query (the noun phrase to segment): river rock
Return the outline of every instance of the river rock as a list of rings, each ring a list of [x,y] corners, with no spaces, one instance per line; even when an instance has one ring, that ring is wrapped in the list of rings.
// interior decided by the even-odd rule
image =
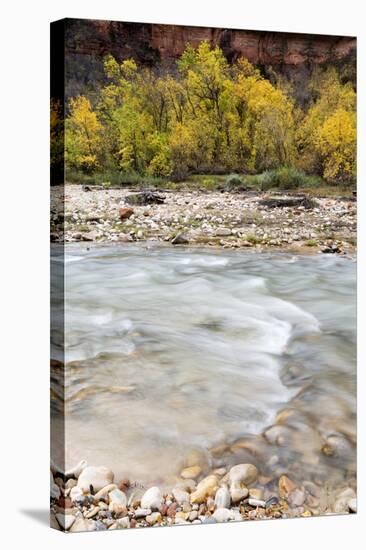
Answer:
[[[314,483],[310,481],[304,481],[303,484],[304,488],[310,495],[319,499],[321,495],[321,492],[318,486]]]
[[[356,497],[355,491],[351,488],[346,488],[337,495],[333,508],[335,513],[345,513],[349,511],[349,502]]]
[[[281,498],[287,498],[290,492],[294,491],[297,487],[295,483],[287,476],[286,475],[282,475],[279,480],[278,486],[279,488],[279,494]]]
[[[56,518],[62,530],[67,531],[70,529],[73,524],[75,520],[75,516],[68,514],[58,513],[57,515],[56,513]]]
[[[133,209],[128,207],[124,207],[119,209],[119,216],[121,220],[126,219],[127,219],[134,214],[134,210]]]
[[[344,436],[338,435],[332,435],[327,438],[326,442],[322,447],[322,451],[324,455],[331,456],[338,456],[336,457],[347,455],[350,449],[350,443]]]
[[[254,465],[250,464],[239,464],[230,468],[229,477],[230,484],[237,483],[247,486],[254,483],[258,477],[258,470]]]
[[[264,500],[253,498],[249,498],[248,501],[248,503],[250,506],[257,507],[265,508],[266,507],[266,503]]]
[[[268,509],[272,507],[280,505],[279,504],[279,500],[276,496],[272,496],[266,501],[265,505],[266,509]]]
[[[84,469],[81,473],[78,479],[78,486],[85,492],[89,492],[92,485],[94,492],[98,492],[99,491],[106,486],[112,483],[114,478],[114,475],[112,471],[104,466],[98,467],[89,466]]]
[[[173,503],[169,505],[167,510],[166,513],[167,516],[172,518],[173,517],[175,516],[176,512],[178,506],[176,502]]]
[[[184,491],[191,492],[192,492],[196,489],[196,485],[197,485],[195,481],[191,479],[185,479],[187,480],[181,479],[176,484],[176,488],[178,488]]]
[[[230,493],[231,499],[233,503],[237,503],[246,498],[247,498],[249,493],[248,488],[241,484],[237,482],[230,484]]]
[[[69,495],[72,502],[80,502],[84,501],[86,497],[84,495],[83,491],[80,487],[76,486],[72,488]]]
[[[182,233],[178,233],[172,240],[171,242],[173,245],[177,245],[188,244],[189,242],[189,240],[186,235]]]
[[[110,484],[106,486],[105,486],[94,495],[94,498],[96,501],[101,499],[102,498],[103,498],[110,492],[118,488],[116,484]]]
[[[117,504],[121,505],[125,507],[127,506],[127,498],[124,492],[123,492],[117,488],[109,492],[109,503],[112,504]]]
[[[163,503],[163,498],[160,489],[155,486],[148,489],[144,494],[141,500],[141,508],[149,508],[153,510],[157,510],[159,511]]]
[[[229,508],[231,503],[231,499],[229,491],[226,487],[222,487],[217,490],[215,497],[215,504],[216,508]]]
[[[288,427],[280,425],[275,425],[265,430],[263,435],[269,443],[273,445],[284,446],[288,441],[291,435],[291,431]]]
[[[208,511],[213,512],[215,509],[215,499],[210,496],[209,496],[206,501],[206,506]]]
[[[100,510],[99,506],[96,506],[90,510],[87,514],[84,515],[85,519],[90,519],[96,516]]]
[[[348,501],[348,506],[350,510],[354,513],[357,513],[357,499],[355,498],[353,498]]]
[[[296,507],[302,506],[304,504],[306,496],[304,491],[301,490],[297,488],[291,492],[288,497],[288,501],[291,506]]]
[[[226,475],[227,471],[225,467],[219,467],[221,468],[217,468],[211,472],[214,475],[219,476],[217,477],[222,477]]]
[[[218,487],[218,479],[215,475],[210,475],[205,478],[198,484],[196,489],[191,495],[191,504],[197,503],[199,504],[204,502],[207,496],[213,495]]]
[[[82,234],[82,240],[86,242],[91,242],[96,240],[100,235],[101,234],[97,231],[95,231],[93,230]]]
[[[177,512],[175,516],[175,524],[184,524],[188,523],[189,514],[187,513],[181,512]]]
[[[96,529],[96,522],[92,519],[87,519],[80,517],[75,519],[75,521],[70,529],[70,532],[76,532],[95,531]]]
[[[263,489],[257,488],[250,488],[249,491],[249,497],[256,499],[263,500]]]
[[[69,479],[68,479],[65,485],[65,489],[68,490],[70,490],[77,485],[77,480],[72,478],[71,478]]]
[[[199,515],[197,510],[194,510],[190,512],[189,517],[188,516],[189,521],[193,522],[194,521],[198,518],[198,514]]]
[[[151,514],[147,516],[146,515],[146,520],[149,525],[153,525],[156,523],[161,522],[162,518],[160,512],[155,512]]]
[[[202,471],[200,466],[192,466],[184,469],[180,474],[182,478],[187,479],[195,479],[200,475]]]
[[[178,488],[174,488],[172,492],[174,498],[177,503],[181,506],[185,503],[189,503],[190,501],[190,497],[189,493]]]
[[[125,529],[129,528],[130,524],[130,520],[128,516],[125,517],[121,518],[120,518],[115,521],[109,528],[109,530],[124,529]]]
[[[232,519],[234,519],[234,515],[232,511],[226,508],[219,508],[214,512],[213,517],[218,523],[226,522]]]
[[[143,488],[137,488],[133,490],[128,499],[128,506],[131,507],[131,506],[135,508],[140,507],[141,499],[145,492]]]

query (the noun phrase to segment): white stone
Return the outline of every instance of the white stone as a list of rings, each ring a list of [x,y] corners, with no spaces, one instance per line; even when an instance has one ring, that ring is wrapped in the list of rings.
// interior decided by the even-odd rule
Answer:
[[[78,479],[78,485],[84,492],[89,492],[91,485],[95,492],[99,491],[106,486],[112,483],[114,479],[114,475],[112,471],[104,466],[98,467],[89,466],[84,469],[81,473]]]
[[[229,507],[231,503],[231,499],[230,494],[227,488],[226,487],[222,487],[217,490],[215,497],[215,504],[216,508],[227,508]]]
[[[65,485],[65,489],[68,490],[68,489],[70,490],[77,485],[77,480],[73,479],[69,479],[66,483]]]
[[[81,488],[77,486],[76,486],[72,488],[70,492],[70,497],[72,501],[73,502],[77,501],[83,498],[83,492]]]
[[[117,488],[118,489],[113,489],[109,494],[109,502],[111,503],[118,504],[123,506],[127,506],[127,498],[124,492],[120,490]]]
[[[291,506],[298,507],[303,505],[305,501],[306,496],[304,492],[299,489],[295,489],[289,494],[288,501]]]
[[[100,510],[99,506],[96,506],[90,510],[85,516],[86,519],[90,519],[96,516]]]
[[[219,508],[214,512],[213,517],[216,521],[220,523],[229,521],[230,519],[234,519],[234,515],[232,511],[226,508]]]
[[[349,506],[348,504],[350,500],[355,498],[356,496],[355,491],[351,488],[347,488],[340,492],[337,496],[334,505],[334,512],[337,513],[345,513],[349,511]]]
[[[128,516],[126,516],[115,521],[109,528],[109,530],[113,530],[129,528],[130,522],[130,520]]]
[[[352,512],[357,513],[357,499],[355,498],[353,498],[348,501],[348,506]]]
[[[116,484],[110,484],[104,487],[95,494],[94,497],[95,500],[98,500],[104,497],[113,490],[118,488]]]
[[[248,500],[248,504],[251,506],[256,507],[260,507],[265,508],[265,504],[266,504],[264,500],[253,498],[249,498]]]
[[[249,492],[247,487],[241,485],[240,483],[235,482],[230,485],[230,493],[231,499],[233,503],[237,503],[242,500],[248,497]]]
[[[152,487],[146,491],[143,496],[141,500],[141,508],[149,508],[153,510],[160,510],[163,502],[163,498],[160,489],[157,487]]]
[[[172,494],[176,502],[181,506],[185,503],[189,503],[190,501],[190,497],[189,493],[185,491],[178,488],[174,488],[172,492]]]
[[[257,480],[258,474],[258,470],[254,465],[250,464],[239,464],[234,466],[230,469],[229,476],[230,483],[239,483],[247,486],[253,483]]]

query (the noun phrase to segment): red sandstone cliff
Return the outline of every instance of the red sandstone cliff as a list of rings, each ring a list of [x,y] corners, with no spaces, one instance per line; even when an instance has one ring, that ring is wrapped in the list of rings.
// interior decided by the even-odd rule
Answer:
[[[198,27],[140,23],[131,23],[108,21],[67,19],[66,24],[66,39],[65,43],[67,76],[69,91],[72,96],[74,87],[79,88],[84,84],[102,80],[101,60],[109,52],[119,60],[132,56],[139,63],[151,65],[161,64],[170,67],[182,53],[188,43],[196,47],[202,40],[207,40],[213,45],[219,45],[228,59],[232,61],[243,56],[253,63],[266,69],[270,66],[283,73],[292,76],[298,81],[306,78],[306,74],[313,65],[330,63],[337,64],[346,62],[352,66],[351,72],[355,73],[356,38],[327,35],[317,35]]]

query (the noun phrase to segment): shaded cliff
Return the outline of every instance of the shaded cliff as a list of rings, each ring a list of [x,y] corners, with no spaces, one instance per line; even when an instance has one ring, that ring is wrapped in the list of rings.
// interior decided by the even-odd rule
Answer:
[[[66,97],[87,92],[92,93],[104,79],[103,74],[103,57],[110,53],[119,61],[132,57],[139,63],[173,70],[175,60],[181,55],[188,43],[196,47],[202,40],[207,40],[214,46],[220,46],[228,60],[232,62],[243,56],[258,67],[269,77],[272,69],[290,79],[301,97],[301,91],[315,66],[334,65],[340,69],[345,79],[355,81],[356,69],[356,38],[327,35],[319,35],[198,27],[141,23],[90,20],[68,19],[66,23],[65,49],[66,57]]]

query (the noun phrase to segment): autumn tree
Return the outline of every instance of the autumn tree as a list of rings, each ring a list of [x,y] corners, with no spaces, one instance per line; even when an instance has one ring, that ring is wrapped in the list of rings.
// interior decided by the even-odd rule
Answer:
[[[50,108],[50,157],[51,177],[52,183],[63,183],[64,148],[64,123],[63,110],[61,101],[51,97]]]
[[[331,181],[341,180],[343,176],[349,181],[351,174],[355,174],[356,166],[356,118],[355,114],[356,108],[356,94],[351,83],[342,84],[335,69],[329,69],[324,72],[316,71],[310,81],[309,86],[313,93],[313,102],[305,115],[297,133],[297,142],[301,160],[301,166],[310,173],[316,173]]]
[[[111,56],[106,57],[104,67],[108,83],[101,88],[94,109],[87,97],[81,96],[71,99],[66,124],[66,158],[67,166],[87,171],[116,171],[182,179],[193,173],[213,171],[255,173],[284,166],[304,168],[308,173],[321,175],[329,181],[351,181],[356,171],[356,140],[355,93],[351,84],[343,84],[334,69],[315,71],[303,96],[311,99],[309,104],[295,104],[291,83],[275,75],[269,81],[247,60],[243,58],[230,65],[219,47],[211,47],[208,42],[203,42],[196,48],[188,45],[177,63],[176,69],[168,72],[160,68],[138,67],[133,58],[119,62]]]
[[[321,157],[323,168],[323,175],[325,179],[334,182],[342,182],[353,181],[356,176],[356,114],[339,107],[331,116],[329,116],[325,121],[317,133],[315,147]]]
[[[90,101],[85,96],[80,96],[70,100],[70,116],[67,118],[65,130],[65,155],[66,161],[70,166],[81,169],[86,172],[90,172],[98,166],[98,160],[100,153],[99,147],[101,142],[100,135],[102,128],[96,114],[92,109]]]

